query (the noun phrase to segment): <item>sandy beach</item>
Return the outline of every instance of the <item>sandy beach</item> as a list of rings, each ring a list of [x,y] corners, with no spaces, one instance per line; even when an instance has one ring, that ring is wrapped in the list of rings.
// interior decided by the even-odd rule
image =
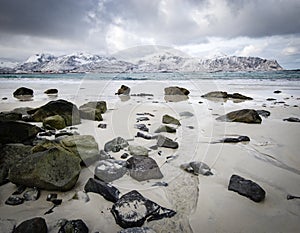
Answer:
[[[9,111],[19,107],[39,107],[52,100],[64,99],[73,103],[78,107],[86,102],[102,100],[107,102],[107,110],[103,115],[103,122],[82,119],[80,124],[75,126],[79,135],[92,135],[101,150],[107,142],[117,137],[125,138],[130,145],[143,146],[149,149],[149,157],[154,158],[164,177],[158,180],[138,181],[126,174],[118,179],[110,183],[121,191],[121,195],[136,189],[145,197],[162,206],[177,211],[174,217],[143,223],[156,232],[208,232],[229,233],[300,232],[300,199],[287,200],[287,194],[300,196],[300,161],[299,150],[300,124],[296,122],[289,122],[282,120],[291,117],[300,117],[300,83],[296,81],[244,80],[228,80],[132,81],[122,80],[118,81],[76,80],[72,81],[50,80],[7,80],[1,81],[0,94],[0,112]],[[78,180],[74,188],[66,192],[56,192],[63,203],[54,209],[52,214],[44,215],[53,205],[46,201],[47,194],[54,192],[42,190],[40,198],[17,206],[6,205],[5,200],[15,191],[16,186],[10,183],[0,186],[0,230],[2,232],[1,224],[10,220],[18,224],[25,220],[39,216],[45,218],[50,233],[58,232],[57,222],[61,219],[82,219],[88,227],[90,232],[110,233],[122,230],[111,213],[112,203],[95,193],[88,193],[89,202],[71,199],[78,191],[82,191],[88,179],[94,176],[95,163],[82,169]],[[168,114],[179,120],[181,125],[176,127],[176,133],[161,133],[179,143],[178,149],[162,148],[150,150],[156,143],[155,139],[149,140],[135,137],[139,130],[134,127],[140,113],[150,113],[149,120],[144,122],[149,128],[149,134],[154,135],[154,131],[161,125],[163,115]],[[236,174],[259,184],[266,192],[265,200],[258,203],[227,189],[232,174]],[[250,124],[235,122],[223,122],[215,120],[219,116],[240,109],[268,110],[271,114],[267,117],[262,117],[262,124]],[[211,100],[200,96],[211,91],[225,91],[229,93],[239,92],[254,99],[241,101],[217,99]],[[213,176],[195,175],[182,170],[179,166],[192,161],[205,162],[211,169]],[[179,86],[191,91],[187,99],[177,102],[169,102],[164,93],[164,87]],[[32,101],[19,101],[11,94],[21,85],[35,90]],[[243,136],[249,136],[251,142],[227,143],[215,143],[227,137]],[[130,96],[116,96],[115,93],[122,84],[131,88]],[[48,88],[58,88],[58,96],[49,96],[43,93]],[[120,160],[123,153],[128,152],[127,148],[115,153],[110,152],[114,159]],[[168,186],[156,186],[156,182],[166,182]],[[107,124],[107,129],[98,128],[99,123]],[[141,93],[152,94],[145,96],[135,96]],[[277,99],[272,101],[266,101],[267,97]],[[280,94],[275,94],[274,90],[281,90]],[[41,127],[41,123],[33,123]]]

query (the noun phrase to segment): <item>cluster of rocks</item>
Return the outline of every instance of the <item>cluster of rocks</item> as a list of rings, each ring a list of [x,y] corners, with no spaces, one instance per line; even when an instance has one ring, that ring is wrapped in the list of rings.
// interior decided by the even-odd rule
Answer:
[[[25,87],[20,87],[13,92],[13,96],[18,99],[22,101],[30,100],[32,99],[34,95],[34,91],[32,89]],[[58,90],[54,88],[52,88],[44,91],[45,94],[49,95],[53,95],[57,96],[58,92]]]
[[[236,93],[230,94],[226,92],[220,91],[212,91],[214,92],[210,92],[203,95],[201,97],[209,99],[230,99],[247,100],[253,100],[253,98],[251,97],[246,96],[239,93]]]

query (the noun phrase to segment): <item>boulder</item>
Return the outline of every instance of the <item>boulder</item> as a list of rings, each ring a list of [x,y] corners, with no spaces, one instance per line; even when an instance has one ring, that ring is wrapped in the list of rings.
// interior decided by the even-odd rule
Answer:
[[[44,128],[55,129],[62,129],[66,127],[65,121],[64,118],[59,115],[53,115],[55,116],[46,117],[43,121],[43,126]]]
[[[245,100],[253,100],[253,98],[243,95],[239,93],[234,93],[232,94],[228,94],[228,98],[236,99]]]
[[[81,118],[84,119],[98,121],[103,121],[103,118],[101,113],[100,110],[87,107],[88,108],[83,108],[79,109],[80,115]]]
[[[115,219],[116,223],[122,227],[122,228],[126,228],[141,227],[148,218],[148,221],[152,220],[161,219],[165,217],[171,218],[177,213],[174,211],[160,206],[154,202],[143,197],[138,191],[134,190],[130,192],[123,195],[117,202],[113,204],[111,211]]]
[[[79,107],[79,109],[90,108],[94,109],[98,109],[100,112],[101,113],[105,113],[107,110],[107,105],[105,101],[91,101],[89,102],[84,104]]]
[[[107,152],[111,152],[109,151],[115,152],[119,152],[120,150],[125,148],[129,146],[128,142],[124,139],[120,137],[118,137],[108,142],[104,145],[104,150]]]
[[[162,122],[162,123],[169,124],[179,125],[179,126],[181,125],[179,121],[180,120],[178,120],[175,118],[171,116],[166,114],[167,115],[163,115]]]
[[[155,133],[167,132],[170,133],[176,133],[176,128],[166,125],[162,125],[153,132]]]
[[[35,153],[20,161],[11,167],[9,174],[9,180],[16,184],[24,185],[28,187],[36,187],[40,189],[51,190],[66,191],[71,189],[76,183],[80,173],[81,169],[80,164],[80,160],[76,157],[69,153],[65,150],[61,150],[57,148],[52,148],[42,152]]]
[[[141,156],[136,156],[129,158],[127,161],[127,167],[129,170],[130,176],[138,181],[143,181],[153,179],[159,179],[163,178],[163,175],[160,170],[155,160],[149,157]]]
[[[22,122],[8,121],[0,121],[0,144],[16,143],[31,144],[33,140],[34,140],[36,136],[41,130],[42,129],[34,125]]]
[[[226,143],[232,143],[245,142],[249,142],[250,140],[251,139],[247,136],[240,136],[236,138],[225,138],[221,140],[221,142]]]
[[[283,121],[294,122],[300,122],[300,119],[295,117],[291,117],[283,119]]]
[[[95,173],[94,171],[95,178],[99,179],[105,182],[111,182],[122,177],[122,176],[126,174],[127,170],[125,161],[116,160],[112,159],[107,159],[98,162],[95,168]]]
[[[22,114],[13,112],[1,112],[0,115],[0,121],[15,121],[22,120]]]
[[[21,87],[17,89],[13,92],[13,96],[17,98],[21,96],[33,96],[34,93],[33,90],[25,87]]]
[[[210,92],[203,95],[200,97],[207,98],[228,98],[228,94],[227,92],[217,91],[212,91],[214,92]]]
[[[175,149],[177,149],[179,146],[179,144],[171,139],[162,135],[158,135],[157,140],[157,146],[162,147],[170,148]]]
[[[70,151],[79,158],[80,158],[83,163],[87,165],[89,165],[93,163],[99,159],[100,158],[98,146],[97,142],[96,142],[94,137],[90,135],[74,135],[72,136],[68,136],[64,138],[60,141],[60,143],[63,147],[69,151]]]
[[[20,224],[14,229],[13,233],[47,233],[48,231],[47,225],[45,219],[40,217],[37,217],[24,221]]]
[[[128,86],[122,85],[121,86],[118,90],[116,94],[115,92],[116,95],[129,95],[130,93],[130,88]]]
[[[105,199],[114,203],[119,200],[119,195],[120,193],[118,189],[113,186],[102,181],[91,178],[90,178],[86,184],[84,188],[85,192],[91,192],[99,194],[105,198]]]
[[[165,93],[165,95],[185,95],[185,96],[189,95],[190,92],[186,89],[181,87],[175,86],[171,86],[173,87],[168,87],[164,89]]]
[[[250,199],[255,202],[260,202],[264,200],[266,194],[264,190],[257,184],[254,182],[250,180],[244,179],[244,178],[237,175],[232,175],[228,186],[228,190],[236,192],[243,196],[244,196]]]
[[[227,113],[228,114],[216,118],[216,120],[222,121],[233,122],[252,123],[260,124],[262,120],[258,113],[255,110],[251,109],[241,109],[243,110],[239,110]]]
[[[28,114],[30,114],[33,121],[37,122],[41,122],[46,118],[50,116],[59,115],[65,120],[65,122],[66,126],[77,125],[75,124],[80,124],[80,116],[79,111],[76,105],[72,104],[72,103],[65,100],[60,99],[60,100],[51,101],[44,105],[38,108],[33,109],[28,111]]]
[[[132,227],[134,228],[130,228],[124,229],[118,232],[119,233],[157,233],[154,230],[148,227]]]
[[[184,170],[190,173],[197,175],[202,174],[200,175],[209,176],[214,174],[211,171],[210,167],[206,164],[202,162],[194,161],[192,161],[192,162],[184,164],[183,163],[180,167]]]
[[[44,92],[45,94],[52,95],[57,95],[58,94],[58,90],[53,88],[52,89],[48,89],[45,91]]]
[[[14,143],[16,144],[7,144],[0,148],[0,164],[6,165],[9,168],[19,161],[25,158],[31,154],[33,153],[31,152],[32,146],[19,143]]]
[[[86,224],[80,219],[75,220],[65,221],[63,225],[60,228],[58,232],[59,233],[88,233],[89,231],[89,230]]]
[[[142,146],[136,146],[130,145],[128,149],[131,155],[134,156],[148,156],[149,150],[146,148]]]

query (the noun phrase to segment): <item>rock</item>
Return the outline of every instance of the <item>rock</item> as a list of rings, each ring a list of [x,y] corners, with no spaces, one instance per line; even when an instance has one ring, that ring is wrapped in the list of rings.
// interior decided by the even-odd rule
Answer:
[[[111,151],[114,152],[119,152],[120,150],[125,148],[129,146],[128,142],[124,139],[120,137],[118,137],[108,142],[104,145],[104,150],[107,152]]]
[[[265,110],[256,110],[259,115],[265,117],[265,118],[269,117],[271,113],[269,111]]]
[[[274,98],[268,98],[265,100],[270,101],[276,101],[276,99]]]
[[[13,195],[9,197],[5,202],[6,205],[10,205],[14,206],[19,205],[24,203],[24,198],[17,196]]]
[[[41,128],[37,127],[37,126],[22,122],[8,121],[0,121],[0,144],[16,143],[31,144],[34,139],[36,136],[41,130]]]
[[[228,98],[228,96],[227,92],[217,91],[212,91],[214,92],[210,92],[203,95],[200,97],[207,98]]]
[[[34,187],[35,188],[29,188],[28,191],[27,189],[23,195],[25,201],[35,201],[39,199],[40,195],[40,190]]]
[[[47,225],[45,219],[40,217],[37,217],[24,221],[14,229],[13,233],[47,233],[48,231]]]
[[[149,132],[149,130],[145,124],[135,124],[134,127],[142,131]]]
[[[128,149],[131,155],[134,156],[148,156],[149,150],[146,148],[142,146],[134,146],[130,145]]]
[[[155,160],[149,157],[141,156],[136,156],[129,158],[127,161],[127,167],[129,170],[130,176],[138,181],[143,181],[153,179],[161,179],[163,176]]]
[[[128,153],[124,153],[121,155],[121,159],[127,159],[130,155]]]
[[[8,181],[7,176],[8,178],[8,174],[9,168],[6,164],[2,163],[4,164],[0,164],[0,186],[7,183]]]
[[[16,184],[20,184],[24,185],[28,187],[36,187],[40,189],[51,190],[66,191],[71,189],[76,183],[80,173],[81,169],[80,164],[80,160],[76,157],[69,153],[65,150],[61,150],[57,148],[52,148],[42,152],[35,153],[20,161],[11,167],[9,174],[9,180]]]
[[[179,126],[181,125],[179,121],[180,120],[178,120],[175,118],[166,114],[167,115],[164,115],[162,119],[162,123],[169,124],[179,125]]]
[[[96,193],[102,195],[105,199],[114,203],[119,200],[119,195],[120,193],[118,189],[111,185],[96,179],[90,178],[86,184],[84,188],[84,191],[88,193],[89,192],[90,192]]]
[[[175,149],[177,149],[179,147],[178,143],[167,137],[160,135],[158,135],[157,140],[157,146],[162,147],[170,148]]]
[[[153,132],[155,133],[167,132],[170,133],[176,133],[176,128],[166,125],[162,125]]]
[[[183,117],[187,117],[187,118],[195,116],[194,115],[194,114],[190,112],[186,111],[182,112],[181,113],[180,111],[179,116]]]
[[[234,93],[232,94],[228,94],[228,98],[236,99],[245,100],[253,100],[253,98],[243,95],[239,93]]]
[[[192,173],[196,175],[200,175],[199,174],[207,176],[212,175],[214,174],[211,171],[210,167],[206,164],[202,162],[194,161],[192,161],[192,162],[184,164],[183,163],[180,167],[184,170],[190,173]]]
[[[157,233],[154,230],[148,227],[132,227],[134,228],[130,228],[124,229],[118,232],[119,233]]]
[[[89,108],[81,108],[80,110],[79,108],[80,116],[83,119],[98,121],[102,121],[103,119],[101,112],[97,109]]]
[[[9,168],[22,159],[27,157],[27,156],[31,154],[31,152],[32,146],[28,145],[21,144],[17,143],[18,144],[7,144],[2,147],[0,147],[0,164],[4,164]]]
[[[2,233],[12,233],[15,228],[16,224],[16,221],[11,219],[0,219],[0,228]]]
[[[15,121],[22,120],[22,114],[11,112],[1,112],[0,115],[0,121]]]
[[[126,166],[126,162],[112,159],[106,159],[108,160],[103,160],[98,162],[95,168],[95,173],[94,171],[95,178],[97,178],[105,182],[110,182],[120,178],[124,175],[126,174],[127,170]]]
[[[110,154],[103,150],[100,150],[99,156],[99,160],[113,159],[112,158],[110,155]]]
[[[116,95],[129,95],[130,93],[130,88],[128,86],[122,85],[121,86],[118,90],[116,94],[115,92]]]
[[[187,95],[185,96],[189,95],[190,92],[186,89],[181,87],[175,86],[171,86],[173,87],[168,87],[164,89],[165,93],[165,95]]]
[[[59,230],[58,233],[88,233],[89,231],[88,227],[87,226],[81,219],[76,219],[78,220],[65,221],[64,223]]]
[[[140,132],[137,132],[137,133],[136,137],[140,137],[146,139],[146,140],[150,140],[154,138],[153,137],[152,135]]]
[[[98,126],[98,128],[105,129],[107,128],[107,124],[100,123]]]
[[[300,119],[295,117],[288,117],[290,118],[283,119],[283,121],[294,122],[300,122]]]
[[[147,117],[143,117],[145,116],[141,117],[137,117],[136,120],[138,122],[143,121],[147,121],[151,120]]]
[[[232,175],[229,183],[228,190],[236,192],[243,196],[244,196],[256,202],[260,202],[264,200],[266,194],[264,190],[257,184],[254,182],[253,181],[244,179],[244,178],[237,175]]]
[[[221,116],[215,119],[221,121],[234,122],[253,123],[260,124],[262,120],[258,113],[255,110],[251,109],[241,109],[243,110],[239,110],[227,113],[226,115]]]
[[[62,129],[66,127],[65,121],[64,118],[59,115],[55,115],[53,116],[52,116],[44,118],[43,123],[44,128],[53,129]]]
[[[52,95],[57,95],[58,94],[58,90],[53,88],[54,89],[48,89],[45,91],[44,92],[45,94]]]
[[[87,103],[86,103],[80,106],[79,109],[90,108],[94,109],[98,109],[100,112],[101,113],[105,113],[107,110],[107,105],[105,101],[92,101]]]
[[[167,187],[168,185],[168,183],[164,182],[157,182],[155,183],[151,186],[156,186]]]
[[[94,137],[90,135],[72,135],[74,136],[70,136],[63,138],[60,142],[62,146],[76,155],[85,165],[89,165],[93,163],[99,159],[100,158],[98,146],[97,142],[96,142]]]
[[[250,141],[250,138],[247,136],[240,136],[236,138],[225,138],[221,140],[221,142],[226,143],[233,143],[242,142],[246,142]]]
[[[272,93],[278,94],[282,92],[279,90],[277,90]]]
[[[296,196],[288,194],[287,196],[287,200],[298,199],[300,199],[300,196]]]
[[[65,122],[66,125],[69,126],[73,125],[80,124],[80,116],[79,111],[76,105],[72,104],[72,103],[65,100],[59,99],[61,100],[51,101],[44,105],[38,108],[33,109],[28,111],[28,114],[30,114],[33,121],[38,122],[42,122],[45,118],[50,116],[59,115],[64,118]]]
[[[21,87],[19,88],[13,92],[13,96],[17,98],[21,96],[30,96],[32,97],[34,92],[32,91],[34,90],[25,87]]]
[[[130,192],[123,195],[117,202],[113,204],[111,211],[115,219],[117,224],[121,226],[122,228],[126,228],[141,227],[147,219],[153,217],[155,218],[151,220],[167,217],[169,218],[175,216],[176,212],[172,210],[164,208],[144,197],[143,197],[138,191],[134,190]]]

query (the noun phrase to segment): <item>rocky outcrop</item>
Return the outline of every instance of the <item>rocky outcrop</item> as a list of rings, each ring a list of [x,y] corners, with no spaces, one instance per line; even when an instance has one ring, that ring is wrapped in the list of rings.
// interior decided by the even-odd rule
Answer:
[[[266,193],[265,192],[259,185],[254,182],[250,180],[244,179],[244,178],[237,175],[232,175],[228,186],[228,190],[236,192],[243,196],[244,196],[252,200],[252,201],[259,202],[263,201],[265,198]]]
[[[33,121],[37,122],[41,122],[46,118],[50,116],[58,115],[62,117],[65,121],[66,126],[68,126],[75,125],[80,123],[80,116],[79,111],[76,105],[72,104],[72,103],[65,100],[59,99],[61,100],[51,101],[44,105],[38,108],[34,109],[28,111],[28,114],[30,114]]]
[[[185,95],[185,96],[189,95],[190,92],[186,89],[181,87],[175,86],[171,86],[173,87],[168,87],[164,89],[165,93],[165,95]]]
[[[123,195],[112,207],[111,211],[115,219],[117,224],[124,228],[141,227],[147,219],[148,221],[161,219],[167,217],[169,218],[174,216],[177,213],[174,211],[160,206],[154,202],[143,197],[138,191],[134,190],[130,192]]]
[[[71,189],[76,183],[80,173],[81,169],[80,165],[80,161],[77,157],[73,156],[65,150],[61,150],[57,148],[52,148],[42,152],[35,153],[31,155],[20,161],[11,167],[9,174],[9,180],[16,184],[24,185],[28,187],[36,187],[41,189],[50,190],[66,191]]]
[[[17,226],[14,230],[13,233],[38,233],[48,233],[48,228],[45,219],[40,217],[37,217],[24,221]]]
[[[45,118],[43,121],[43,127],[49,129],[62,129],[66,127],[66,126],[64,118],[59,115],[53,115],[55,116],[50,116]]]
[[[31,144],[34,139],[36,136],[41,130],[40,128],[34,125],[22,122],[8,121],[0,121],[0,144],[15,143]]]
[[[112,159],[107,159],[98,162],[95,168],[94,174],[96,178],[101,180],[105,182],[111,182],[122,177],[122,176],[126,174],[127,170],[125,161],[116,160]]]
[[[161,179],[163,176],[155,160],[149,157],[141,156],[136,156],[129,158],[127,161],[127,167],[129,171],[131,177],[139,181],[143,181],[153,179]]]
[[[130,93],[130,88],[128,86],[122,85],[121,86],[118,90],[116,94],[115,92],[116,95],[129,95]]]
[[[162,122],[162,123],[166,124],[170,124],[179,125],[179,126],[181,125],[179,121],[180,120],[178,120],[175,118],[171,116],[166,114],[167,115],[163,115]]]
[[[260,124],[262,120],[258,113],[255,110],[251,109],[241,109],[243,110],[239,110],[227,113],[228,114],[216,118],[216,120],[222,121],[233,122],[252,123],[256,124]]]
[[[115,152],[119,152],[120,150],[125,148],[129,146],[128,142],[124,139],[120,137],[118,137],[108,142],[104,145],[104,150],[107,152],[111,152],[109,151]]]

